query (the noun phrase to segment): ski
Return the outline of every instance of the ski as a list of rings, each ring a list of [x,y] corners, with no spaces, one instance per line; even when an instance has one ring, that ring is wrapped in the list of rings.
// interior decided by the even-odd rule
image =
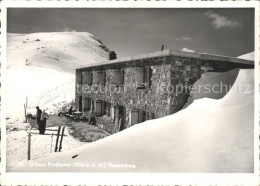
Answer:
[[[57,133],[56,143],[55,148],[55,152],[57,152],[58,148],[59,137],[60,135],[61,126],[59,126]]]
[[[62,147],[62,142],[64,134],[65,128],[65,126],[63,126],[61,134],[60,144],[59,147],[59,151],[61,151]]]

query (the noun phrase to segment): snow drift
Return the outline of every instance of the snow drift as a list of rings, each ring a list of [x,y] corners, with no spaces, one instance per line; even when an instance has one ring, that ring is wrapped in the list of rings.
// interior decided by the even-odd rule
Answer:
[[[142,123],[103,139],[93,143],[85,145],[79,148],[65,152],[57,153],[50,156],[27,162],[25,166],[13,168],[11,171],[28,171],[32,172],[39,171],[56,171],[60,172],[64,171],[113,172],[148,172],[209,173],[244,173],[253,172],[254,168],[254,160],[253,156],[254,152],[254,118],[254,70],[240,70],[235,82],[232,88],[224,98],[217,100],[206,98],[195,100],[190,106],[176,114]],[[82,166],[73,166],[77,163],[82,163]],[[247,85],[247,90],[240,90]]]
[[[23,116],[23,104],[25,103],[26,97],[28,97],[29,105],[35,113],[35,106],[38,105],[42,108],[48,109],[48,112],[55,111],[59,108],[60,105],[71,102],[75,96],[75,69],[85,66],[91,63],[105,62],[108,58],[109,51],[107,48],[102,42],[89,33],[83,32],[58,32],[54,33],[43,33],[21,34],[8,34],[7,37],[7,106],[7,116],[12,117]]]
[[[202,74],[200,79],[194,83],[192,90],[191,88],[190,96],[189,96],[187,101],[183,108],[187,107],[195,100],[203,98],[218,99],[220,99],[224,97],[230,90],[236,79],[239,72],[239,69],[234,69],[229,71],[220,73],[218,72],[210,72],[204,73]]]

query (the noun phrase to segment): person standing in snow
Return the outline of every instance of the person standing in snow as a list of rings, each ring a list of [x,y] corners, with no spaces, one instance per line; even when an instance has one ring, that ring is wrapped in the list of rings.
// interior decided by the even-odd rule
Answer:
[[[162,45],[161,50],[162,52],[164,49],[164,45]]]
[[[40,123],[42,111],[39,107],[38,105],[36,108],[37,109],[36,116],[36,120],[39,128],[40,130]]]
[[[41,122],[39,130],[40,130],[40,134],[44,134],[46,129],[46,122],[49,117],[49,116],[45,111],[44,109],[41,115]]]
[[[72,115],[73,106],[70,106],[69,111],[68,110],[69,115]]]
[[[92,125],[94,125],[95,127],[97,119],[96,117],[96,114],[94,113],[92,113],[89,124]]]

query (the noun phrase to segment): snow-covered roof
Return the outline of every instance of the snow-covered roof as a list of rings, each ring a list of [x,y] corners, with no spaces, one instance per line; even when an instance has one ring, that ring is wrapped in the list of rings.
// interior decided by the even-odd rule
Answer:
[[[155,58],[153,57],[172,56],[183,57],[196,58],[204,60],[224,61],[225,62],[238,63],[243,64],[250,65],[254,66],[254,61],[251,60],[241,59],[235,57],[223,56],[210,54],[204,53],[194,53],[182,51],[175,50],[171,49],[166,49],[168,50],[159,51],[151,53],[134,56],[127,57],[111,60],[105,62],[99,63],[94,63],[90,64],[83,68],[77,68],[79,69],[83,69],[91,67],[101,66],[105,65],[121,63],[134,61],[142,59]]]

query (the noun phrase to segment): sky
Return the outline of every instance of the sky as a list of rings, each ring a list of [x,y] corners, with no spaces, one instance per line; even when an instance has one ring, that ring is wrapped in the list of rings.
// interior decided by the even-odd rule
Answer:
[[[148,8],[144,9],[136,8],[8,8],[7,15],[7,32],[12,33],[58,32],[89,32],[99,39],[111,50],[116,52],[118,57],[124,57],[159,51],[164,44],[166,48],[178,50],[194,51],[200,53],[205,53],[235,57],[254,51],[254,9],[246,8],[224,8],[220,9],[194,8]]]

